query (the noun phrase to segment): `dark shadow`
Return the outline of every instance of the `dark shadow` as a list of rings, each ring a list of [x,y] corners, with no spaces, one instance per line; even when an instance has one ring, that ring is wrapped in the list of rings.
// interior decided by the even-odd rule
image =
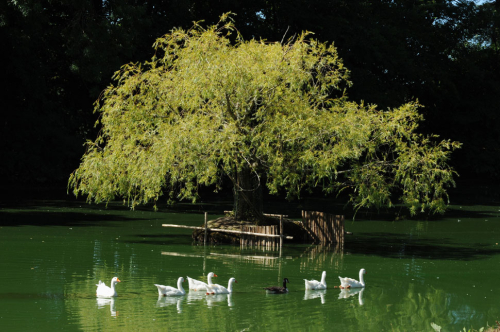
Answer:
[[[182,204],[178,204],[173,208],[167,209],[164,207],[155,212],[152,205],[139,206],[132,212],[128,206],[124,205],[120,202],[112,202],[107,205],[103,204],[90,204],[81,201],[47,200],[2,201],[0,204],[0,226],[19,226],[24,225],[47,226],[67,225],[74,226],[90,226],[97,225],[103,222],[112,221],[125,221],[158,219],[163,217],[165,213],[192,214],[202,214],[206,211],[211,215],[223,213],[216,204],[200,204],[191,206]],[[139,212],[144,212],[148,213],[147,218]],[[200,217],[200,224],[203,224],[203,217]]]
[[[453,206],[448,209],[444,214],[425,215],[421,214],[410,218],[409,213],[398,216],[394,211],[390,212],[383,212],[377,213],[366,211],[361,212],[357,214],[355,220],[348,219],[346,215],[345,223],[346,225],[351,222],[357,223],[374,221],[381,222],[396,222],[408,220],[437,222],[455,218],[458,219],[485,219],[495,217],[500,214],[499,212],[491,211],[484,209],[475,211],[467,210],[469,207],[463,209]],[[396,217],[402,218],[397,220]]]
[[[497,181],[492,181],[491,179],[471,178],[466,178],[462,179],[457,179],[457,184],[456,188],[453,188],[448,191],[450,198],[452,204],[457,205],[471,206],[472,205],[496,206],[500,205],[500,188]]]
[[[56,211],[52,212],[36,211],[26,211],[6,212],[0,210],[0,226],[81,226],[91,226],[102,225],[103,222],[110,222],[115,221],[120,222],[136,220],[144,220],[144,218],[131,218],[117,215],[85,213],[83,212],[60,212]]]
[[[142,239],[122,241],[126,243],[137,244],[160,245],[183,244],[191,244],[192,240],[191,236],[186,234],[163,234],[147,235],[144,234],[140,235],[135,236]]]
[[[0,202],[0,212],[3,209],[13,209],[26,211],[51,208],[70,209],[84,209],[88,211],[92,211],[107,212],[112,211],[127,212],[132,211],[130,207],[120,201],[114,201],[107,204],[90,204],[84,201],[74,200],[20,200],[13,201],[6,200]],[[200,203],[176,203],[172,205],[158,205],[156,212],[153,204],[140,205],[134,208],[133,212],[164,213],[199,214],[206,212],[210,215],[218,214],[222,214],[227,210],[233,209],[227,202],[202,202]]]
[[[494,211],[482,210],[474,211],[453,207],[448,209],[444,215],[437,215],[430,220],[440,220],[444,219],[455,218],[459,219],[462,218],[481,219],[490,218],[494,217],[500,213]]]
[[[108,210],[113,211],[117,210],[122,211],[127,211],[131,209],[121,204],[114,202],[106,206],[106,204],[89,204],[83,201],[71,200],[45,200],[16,200],[15,201],[3,200],[0,204],[0,209],[36,210],[43,207],[44,209],[51,208],[66,208],[70,209],[77,208],[83,208],[89,210]]]
[[[374,255],[389,258],[407,258],[414,257],[423,259],[460,260],[466,261],[484,259],[500,254],[500,248],[493,248],[489,245],[476,244],[467,246],[459,246],[445,238],[435,239],[422,238],[417,240],[409,240],[407,236],[389,233],[371,233],[365,237],[361,235],[347,241],[344,246],[344,252],[348,252],[353,254]]]

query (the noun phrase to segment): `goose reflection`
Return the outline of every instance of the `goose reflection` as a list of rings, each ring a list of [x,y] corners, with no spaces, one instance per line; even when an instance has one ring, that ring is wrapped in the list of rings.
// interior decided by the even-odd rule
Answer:
[[[112,317],[116,317],[117,315],[116,309],[115,306],[115,298],[96,298],[97,304],[98,309],[102,309],[105,308],[108,304],[110,307],[110,312]]]
[[[219,303],[227,301],[228,306],[231,307],[233,306],[232,295],[233,294],[215,294],[217,295],[206,296],[207,305],[210,307],[217,305],[217,303]]]
[[[339,299],[346,299],[357,294],[358,294],[358,300],[360,305],[363,305],[364,303],[362,296],[365,289],[363,288],[350,288],[348,289],[341,289],[341,291],[339,295]]]
[[[177,312],[180,313],[182,312],[182,302],[184,298],[184,296],[177,296],[173,297],[165,296],[159,296],[158,299],[156,306],[159,307],[166,307],[172,305],[176,305],[177,309]]]
[[[194,291],[192,290],[187,293],[187,303],[189,304],[194,302],[195,301],[201,300],[205,298],[206,296],[206,290],[200,291]]]
[[[325,302],[325,297],[326,291],[325,289],[321,290],[308,290],[306,289],[305,291],[304,300],[307,300],[319,298],[321,299],[321,304],[324,304]]]

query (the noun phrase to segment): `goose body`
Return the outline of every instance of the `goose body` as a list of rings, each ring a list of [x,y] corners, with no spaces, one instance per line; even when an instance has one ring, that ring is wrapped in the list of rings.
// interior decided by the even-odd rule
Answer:
[[[281,287],[275,286],[263,288],[265,289],[267,294],[283,294],[288,292],[288,290],[286,286],[286,283],[289,283],[289,279],[285,278],[283,280],[283,286]]]
[[[204,290],[209,286],[213,285],[212,281],[212,277],[217,277],[217,275],[212,272],[210,272],[207,276],[207,283],[188,277],[187,277],[189,285],[189,290],[193,290],[197,291]]]
[[[225,294],[231,294],[232,292],[233,283],[237,283],[236,279],[234,278],[230,278],[228,282],[228,286],[226,289],[225,287],[218,284],[215,284],[207,286],[207,290],[206,295]]]
[[[182,285],[183,281],[184,283],[184,279],[183,277],[179,277],[177,283],[177,288],[171,286],[167,286],[156,284],[154,285],[157,287],[159,296],[181,296],[186,294],[186,293]]]
[[[96,284],[97,288],[96,292],[96,296],[101,297],[116,297],[117,293],[115,289],[115,286],[117,282],[121,282],[118,277],[113,277],[111,281],[111,287],[106,286],[105,283],[100,280],[98,284]]]
[[[339,277],[341,284],[340,288],[364,288],[365,284],[363,275],[367,273],[366,272],[365,269],[361,268],[359,272],[359,281],[351,278],[345,278]]]
[[[320,290],[325,289],[327,288],[326,279],[326,271],[323,271],[321,281],[314,280],[310,280],[304,279],[305,281],[305,289],[308,290]]]

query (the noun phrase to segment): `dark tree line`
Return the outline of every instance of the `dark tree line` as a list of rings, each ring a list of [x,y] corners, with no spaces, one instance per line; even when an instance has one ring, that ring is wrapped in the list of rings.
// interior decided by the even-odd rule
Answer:
[[[70,173],[78,166],[85,140],[95,138],[93,104],[103,89],[111,83],[111,75],[127,62],[140,62],[149,59],[155,39],[175,27],[189,28],[193,21],[204,20],[208,25],[217,22],[221,13],[231,11],[236,13],[237,25],[245,38],[262,38],[272,41],[286,40],[304,30],[313,31],[320,41],[333,41],[350,72],[354,86],[346,91],[351,99],[377,104],[382,108],[395,106],[416,99],[425,106],[423,110],[426,120],[422,130],[465,143],[451,162],[461,175],[496,179],[500,177],[497,166],[500,162],[500,120],[498,97],[500,93],[500,0],[476,3],[472,1],[430,0],[289,0],[147,1],[103,0],[52,1],[25,0],[0,2],[0,34],[3,71],[1,76],[2,116],[0,123],[1,155],[0,174],[6,183],[66,182]]]

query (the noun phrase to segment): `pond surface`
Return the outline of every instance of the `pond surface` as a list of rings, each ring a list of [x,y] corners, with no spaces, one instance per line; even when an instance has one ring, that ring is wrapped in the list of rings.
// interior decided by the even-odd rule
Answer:
[[[320,246],[287,244],[279,251],[223,245],[205,247],[192,243],[189,229],[161,228],[162,222],[197,226],[203,223],[203,213],[174,213],[139,211],[54,201],[37,201],[19,208],[3,206],[0,210],[0,324],[3,331],[103,330],[108,331],[170,330],[175,331],[321,331],[326,330],[349,331],[433,331],[432,325],[442,326],[442,331],[459,331],[465,327],[478,329],[500,320],[500,206],[455,206],[445,218],[429,221],[346,221],[346,230],[354,233],[347,237],[344,250]],[[183,297],[158,299],[155,283],[174,286],[181,275],[203,280],[211,270],[217,274],[216,282],[225,285],[230,277],[235,277],[234,293],[230,295],[207,296],[198,292],[189,292]],[[367,269],[365,290],[342,291],[332,287],[339,284],[338,276],[358,278],[359,268]],[[113,299],[95,299],[96,283],[101,279],[109,285],[112,276],[118,276],[122,282],[117,285],[118,298]],[[322,271],[327,271],[328,290],[323,291],[305,291],[303,279],[320,279]],[[280,284],[284,276],[290,280],[289,293],[284,295],[267,295],[262,287]]]

